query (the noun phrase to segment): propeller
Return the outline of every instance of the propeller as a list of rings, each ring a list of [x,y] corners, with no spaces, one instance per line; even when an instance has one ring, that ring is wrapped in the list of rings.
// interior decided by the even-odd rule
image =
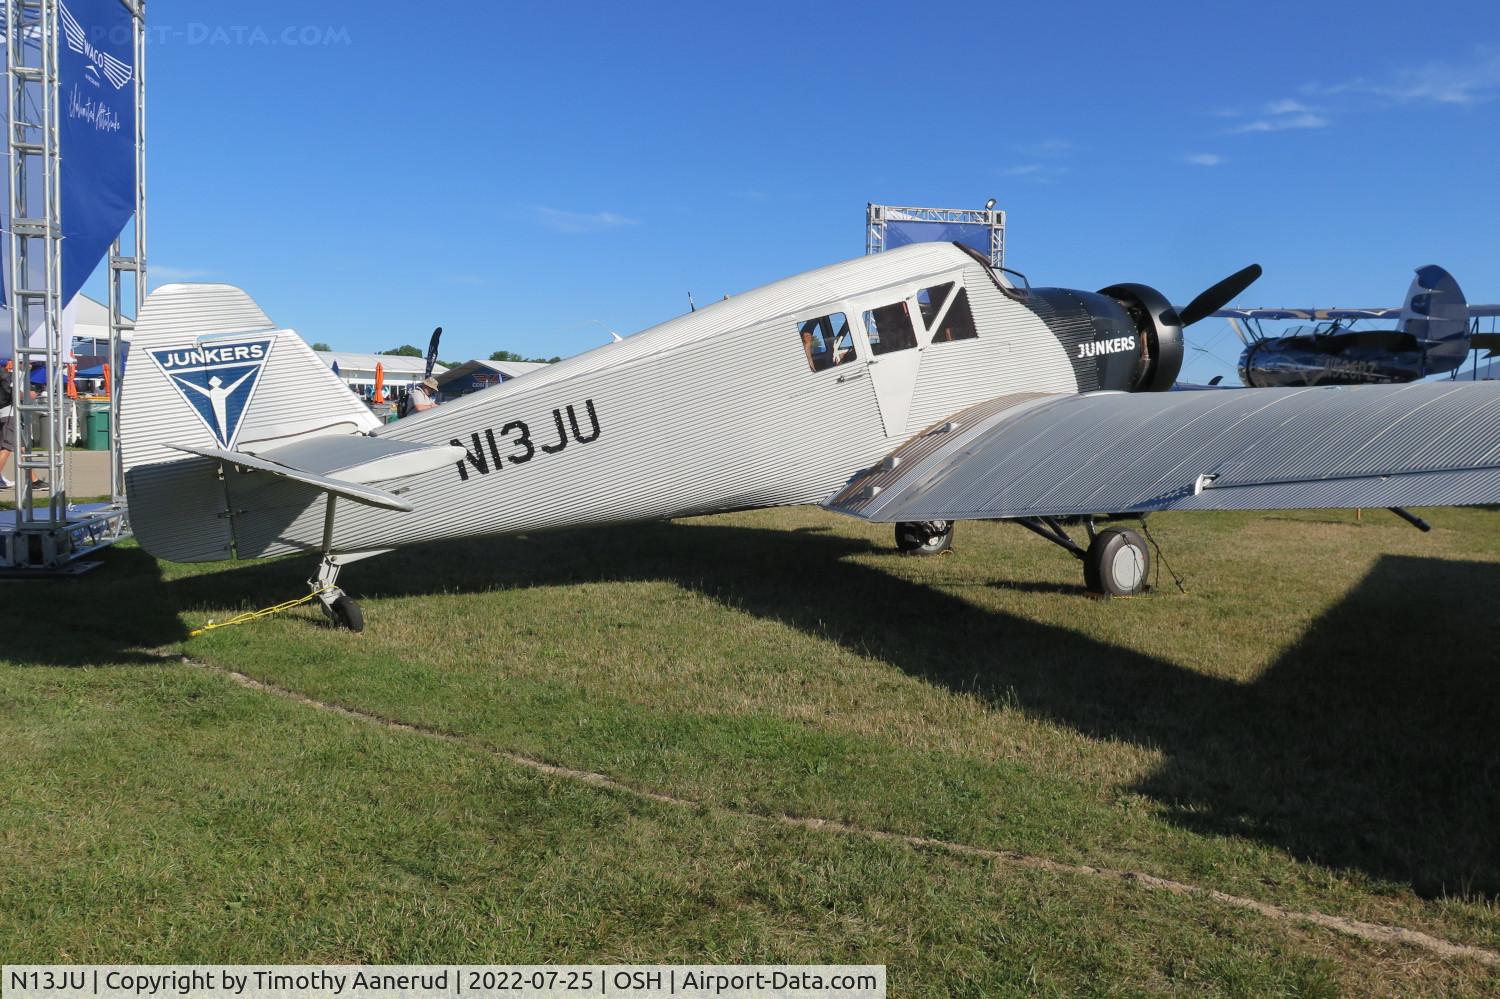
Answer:
[[[1190,326],[1224,307],[1260,277],[1263,272],[1260,264],[1252,264],[1218,282],[1202,292],[1178,313],[1178,317],[1183,327]]]

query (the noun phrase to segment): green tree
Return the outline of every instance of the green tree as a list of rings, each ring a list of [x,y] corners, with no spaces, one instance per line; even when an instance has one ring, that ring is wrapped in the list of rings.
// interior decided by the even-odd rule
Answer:
[[[331,352],[332,348],[329,344],[320,341],[312,344],[311,347],[314,351]]]
[[[489,361],[535,363],[557,363],[561,357],[543,358],[529,358],[510,351],[501,350],[491,353]]]
[[[424,357],[424,352],[415,346],[406,344],[399,347],[381,352],[383,355],[390,356],[419,357]]]

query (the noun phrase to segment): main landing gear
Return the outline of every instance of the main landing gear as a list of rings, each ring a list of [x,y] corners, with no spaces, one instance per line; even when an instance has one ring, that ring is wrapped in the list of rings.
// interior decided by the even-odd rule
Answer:
[[[1151,568],[1151,555],[1145,538],[1134,529],[1113,526],[1097,531],[1092,518],[1083,518],[1090,538],[1088,547],[1084,548],[1070,538],[1061,521],[1056,518],[1039,518],[1020,518],[1016,522],[1069,552],[1084,563],[1085,586],[1092,593],[1107,596],[1134,596],[1149,589],[1149,575]]]
[[[956,523],[952,521],[928,521],[921,522],[898,523],[895,527],[895,539],[898,550],[904,555],[919,556],[934,556],[950,550]]]
[[[322,551],[323,557],[314,576],[308,580],[308,585],[319,600],[324,613],[338,626],[356,633],[362,632],[364,625],[363,613],[358,603],[337,587],[336,582],[342,565],[372,555],[378,552],[338,553],[333,552],[333,531],[335,520],[336,496],[331,493],[327,495]]]
[[[358,633],[363,630],[364,622],[362,610],[358,603],[335,585],[338,574],[342,566],[336,555],[325,555],[319,566],[317,573],[308,581],[309,586],[317,595],[324,613],[339,627]]]

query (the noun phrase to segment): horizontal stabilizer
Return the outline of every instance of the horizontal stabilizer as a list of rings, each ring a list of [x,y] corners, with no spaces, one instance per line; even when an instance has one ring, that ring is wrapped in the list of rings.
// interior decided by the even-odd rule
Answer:
[[[1485,333],[1472,336],[1471,341],[1471,348],[1478,350],[1486,350],[1490,352],[1486,357],[1491,357],[1500,352],[1500,333]]]
[[[307,438],[269,448],[252,447],[244,449],[276,464],[353,483],[375,483],[429,472],[462,461],[467,453],[462,447],[447,445],[430,445],[363,435],[331,434]]]
[[[169,445],[175,450],[222,461],[248,471],[267,472],[366,505],[404,512],[412,511],[412,505],[394,494],[365,484],[430,470],[456,461],[449,451],[456,451],[462,457],[462,449],[405,445],[398,450],[379,449],[383,453],[375,454],[355,442],[398,444],[372,438],[341,436],[308,439],[259,456],[245,452],[187,445]],[[311,468],[284,463],[289,458],[319,457],[323,458]],[[347,477],[325,474],[334,471],[346,472]],[[318,467],[331,462],[338,466],[333,468]],[[336,451],[343,451],[343,458],[336,457]],[[292,451],[304,452],[296,455],[286,455]]]

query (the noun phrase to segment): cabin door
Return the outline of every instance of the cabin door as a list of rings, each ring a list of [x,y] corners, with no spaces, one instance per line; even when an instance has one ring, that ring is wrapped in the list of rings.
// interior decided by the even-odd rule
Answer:
[[[860,327],[865,334],[869,347],[868,370],[873,383],[887,437],[904,436],[922,354],[919,338],[925,338],[925,330],[913,319],[914,299],[905,299],[886,305],[863,309],[860,318]]]

